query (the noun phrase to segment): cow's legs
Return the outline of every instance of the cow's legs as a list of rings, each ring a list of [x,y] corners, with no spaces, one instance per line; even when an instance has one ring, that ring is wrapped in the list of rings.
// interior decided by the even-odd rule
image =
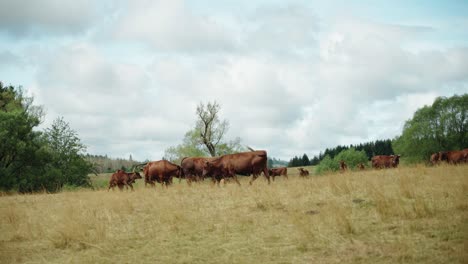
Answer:
[[[251,186],[254,180],[255,181],[258,176],[257,174],[253,173],[252,176],[251,181],[250,179],[249,183]]]
[[[270,177],[268,171],[269,170],[265,167],[263,170],[264,175],[267,179],[268,180],[268,184],[270,184]]]
[[[233,175],[233,177],[235,181],[238,185],[238,186],[242,186],[241,185],[236,175]]]

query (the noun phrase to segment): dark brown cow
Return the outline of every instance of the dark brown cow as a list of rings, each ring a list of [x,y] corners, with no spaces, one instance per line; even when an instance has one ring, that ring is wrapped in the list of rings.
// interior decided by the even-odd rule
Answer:
[[[356,167],[360,170],[365,170],[365,165],[363,163],[359,163]]]
[[[132,185],[136,180],[137,179],[142,179],[141,175],[137,172],[135,172],[127,173],[122,170],[117,170],[111,177],[109,183],[108,192],[112,187],[113,191],[115,186],[117,186],[121,190],[123,190],[124,185],[128,190],[129,185],[132,191],[134,190]]]
[[[346,163],[344,162],[346,161],[341,160],[340,163],[340,170],[341,172],[345,172],[348,168]]]
[[[439,153],[437,152],[438,153],[433,153],[430,158],[430,161],[432,165],[435,165],[439,163]]]
[[[372,163],[372,167],[375,168],[395,168],[397,167],[399,163],[400,155],[389,155],[391,156],[383,155],[378,155],[373,157],[372,157],[371,161]]]
[[[204,179],[203,173],[203,169],[205,162],[206,161],[210,161],[214,159],[216,159],[212,157],[186,157],[182,159],[181,164],[182,169],[188,184],[190,185],[192,181],[203,181]]]
[[[468,148],[463,150],[465,162],[467,162],[468,164]]]
[[[167,188],[168,185],[172,184],[173,177],[183,177],[183,171],[181,167],[177,165],[166,160],[162,160],[158,161],[148,162],[143,169],[145,177],[145,181],[154,187],[154,181],[158,182],[163,186],[164,184]]]
[[[445,151],[439,152],[439,161],[445,161],[450,164],[455,164],[464,163],[466,160],[466,154],[465,150],[461,150],[459,151]]]
[[[307,176],[309,175],[309,171],[303,168],[298,168],[299,172],[300,172],[300,176],[303,177]]]
[[[214,181],[219,182],[226,177],[231,177],[240,185],[235,174],[247,175],[252,174],[252,177],[249,183],[251,184],[262,172],[270,184],[270,179],[267,167],[267,152],[262,150],[256,150],[258,151],[245,152],[225,155],[214,159],[210,161],[205,161],[203,172],[203,177],[210,175]]]
[[[287,172],[287,168],[285,167],[281,167],[277,168],[273,168],[268,170],[270,175],[271,176],[273,181],[275,180],[275,176],[283,176],[287,179],[288,179]]]

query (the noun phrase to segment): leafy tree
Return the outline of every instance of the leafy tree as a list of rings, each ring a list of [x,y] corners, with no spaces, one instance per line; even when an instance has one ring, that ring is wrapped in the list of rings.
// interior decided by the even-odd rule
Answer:
[[[205,146],[212,157],[217,156],[217,148],[223,138],[229,127],[229,123],[225,120],[221,121],[219,118],[220,105],[216,102],[210,103],[209,101],[207,105],[200,103],[197,108],[196,112],[198,119],[196,125],[196,130],[200,132],[200,137],[201,141]]]
[[[43,172],[42,162],[49,160],[47,154],[42,147],[43,143],[40,138],[40,133],[32,130],[40,124],[43,113],[42,108],[33,106],[33,99],[23,95],[21,87],[5,86],[0,81],[0,140],[2,143],[0,145],[0,189],[7,190],[12,190],[27,191],[31,190],[30,185],[30,180],[37,178],[35,174]]]
[[[409,162],[417,162],[428,159],[432,153],[444,150],[454,150],[468,148],[468,94],[463,95],[455,95],[449,98],[443,97],[438,97],[431,106],[425,106],[419,109],[414,113],[413,118],[407,121],[404,126],[402,135],[396,138],[393,143],[393,148]]]
[[[347,165],[349,169],[355,169],[358,163],[359,164],[360,163],[367,164],[368,160],[366,153],[362,150],[358,151],[354,148],[349,148],[351,149],[344,150],[341,152],[336,156],[335,156],[334,160],[338,165],[340,161],[344,161]]]
[[[339,169],[339,165],[329,156],[331,155],[325,155],[325,156],[316,168],[316,173],[319,174],[326,173],[324,172],[336,171]]]
[[[35,131],[34,128],[39,125],[43,116],[42,108],[33,105],[33,98],[24,96],[21,87],[5,86],[0,82],[0,140],[3,144],[0,144],[0,189],[7,191],[32,192],[44,190],[49,191],[58,191],[66,184],[78,186],[90,186],[87,175],[90,171],[91,167],[89,163],[85,161],[80,152],[84,150],[75,132],[71,130],[62,118],[55,122],[52,127],[44,132]]]
[[[219,121],[219,116],[220,105],[216,103],[210,103],[206,106],[201,103],[197,108],[197,115],[198,119],[194,128],[185,133],[182,143],[176,146],[171,146],[165,150],[164,158],[175,163],[179,163],[184,157],[211,156],[222,155],[245,151],[241,144],[241,139],[237,138],[228,141],[222,140],[228,128],[228,121]]]
[[[84,154],[86,147],[81,142],[76,132],[70,128],[69,124],[64,121],[62,117],[55,119],[51,127],[46,129],[44,133],[44,139],[48,146],[53,158],[51,164],[54,168],[58,170],[57,174],[59,177],[60,189],[64,184],[76,186],[90,186],[88,175],[92,170],[92,165],[85,159]]]
[[[182,143],[176,146],[172,146],[165,150],[164,158],[170,161],[178,163],[185,157],[189,157],[208,156],[209,154],[200,142],[199,137],[200,133],[196,128],[186,132]]]

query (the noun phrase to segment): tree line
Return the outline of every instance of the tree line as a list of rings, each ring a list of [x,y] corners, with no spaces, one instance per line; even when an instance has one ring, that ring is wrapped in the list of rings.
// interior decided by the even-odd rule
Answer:
[[[85,160],[83,154],[86,148],[81,142],[76,133],[64,119],[60,117],[54,120],[51,126],[42,131],[38,131],[37,128],[45,115],[42,107],[33,105],[33,98],[25,96],[21,87],[5,86],[0,81],[0,191],[17,191],[23,193],[41,191],[55,192],[60,190],[65,186],[91,186],[88,174],[94,170],[92,164]]]
[[[114,172],[119,169],[126,171],[129,171],[133,169],[134,165],[140,164],[143,162],[133,160],[132,155],[130,155],[128,159],[120,158],[112,158],[105,155],[98,155],[86,154],[85,159],[92,164],[94,169],[96,173],[109,173]],[[148,163],[148,160],[144,161]]]
[[[333,148],[326,148],[324,152],[321,152],[317,155],[310,159],[308,157],[306,153],[301,157],[296,156],[291,159],[288,164],[289,167],[306,166],[313,165],[317,165],[327,156],[333,159],[342,152],[349,149],[353,149],[357,151],[363,151],[367,160],[370,160],[373,156],[378,155],[393,155],[394,153],[392,146],[392,140],[388,139],[384,140],[379,140],[363,143],[356,145],[343,146],[339,145]]]

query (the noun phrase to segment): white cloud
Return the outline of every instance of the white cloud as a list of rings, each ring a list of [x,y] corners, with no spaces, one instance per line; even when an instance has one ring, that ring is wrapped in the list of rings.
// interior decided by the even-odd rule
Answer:
[[[412,116],[416,109],[431,102],[436,96],[467,92],[468,46],[433,49],[419,49],[413,44],[438,30],[424,26],[392,25],[354,19],[324,20],[311,9],[300,6],[276,6],[256,8],[249,14],[205,14],[182,1],[130,1],[119,7],[107,21],[108,26],[92,30],[101,35],[96,44],[80,38],[62,45],[41,46],[36,55],[28,53],[26,61],[34,63],[36,73],[34,85],[30,86],[39,102],[48,110],[48,121],[61,114],[79,133],[92,153],[126,156],[131,152],[135,159],[160,159],[166,147],[180,143],[186,131],[194,126],[196,105],[200,102],[217,101],[222,105],[222,117],[230,122],[229,138],[241,137],[244,144],[257,148],[268,149],[270,156],[286,158],[306,153],[310,156],[331,147],[393,137],[401,132],[404,121]],[[105,36],[114,36],[107,41]]]
[[[189,52],[217,51],[219,50],[232,49],[235,44],[234,38],[227,33],[227,29],[222,25],[213,17],[195,14],[185,3],[185,1],[177,0],[170,1],[156,0],[140,0],[136,1],[129,1],[126,6],[126,9],[122,9],[119,17],[114,29],[114,35],[118,40],[141,41],[160,51]]]
[[[34,1],[22,0],[16,0],[14,1],[0,1],[0,32],[3,30],[14,36],[20,36],[31,35],[35,36],[62,35],[82,32],[88,28],[96,21],[97,15],[97,7],[93,1],[87,0],[74,1],[76,0],[38,0]]]

